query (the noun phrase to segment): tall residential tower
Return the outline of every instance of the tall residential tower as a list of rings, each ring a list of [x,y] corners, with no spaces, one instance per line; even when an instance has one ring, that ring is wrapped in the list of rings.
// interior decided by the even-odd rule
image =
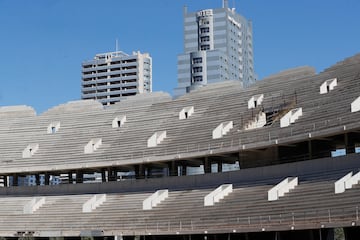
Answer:
[[[82,62],[82,99],[95,99],[100,101],[104,105],[110,105],[115,103],[126,97],[138,94],[152,91],[152,59],[148,53],[141,54],[140,52],[133,52],[132,56],[119,51],[115,51],[96,55],[93,60]]]
[[[218,9],[209,9],[188,13],[187,7],[184,7],[184,53],[178,56],[178,85],[174,92],[174,96],[179,96],[208,83],[212,83],[229,80],[236,80],[241,81],[244,87],[248,86],[255,82],[255,77],[253,59],[253,50],[252,27],[252,23],[236,12],[234,8],[230,9],[227,0],[223,0],[223,7]]]

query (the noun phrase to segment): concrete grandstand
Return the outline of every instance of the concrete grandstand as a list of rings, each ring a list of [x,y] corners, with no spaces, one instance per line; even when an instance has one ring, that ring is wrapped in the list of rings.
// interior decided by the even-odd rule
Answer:
[[[91,100],[70,102],[53,108],[39,115],[29,106],[0,107],[0,172],[2,188],[0,188],[0,237],[33,237],[56,238],[90,237],[126,239],[335,239],[335,231],[341,230],[346,240],[359,239],[359,192],[360,112],[360,55],[355,55],[328,68],[317,74],[312,67],[302,67],[285,71],[262,80],[247,89],[232,81],[209,85],[174,100],[168,94],[159,92],[139,95],[105,108],[100,103]],[[24,186],[24,179],[34,177],[33,186]],[[62,184],[52,185],[51,179],[60,179]]]

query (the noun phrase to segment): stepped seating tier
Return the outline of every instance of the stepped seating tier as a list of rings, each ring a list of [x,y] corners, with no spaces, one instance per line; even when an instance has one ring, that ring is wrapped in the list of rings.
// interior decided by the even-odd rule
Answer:
[[[217,154],[239,151],[243,149],[262,148],[276,144],[305,140],[311,137],[333,135],[343,130],[345,125],[347,130],[358,130],[360,126],[358,122],[360,112],[350,112],[350,105],[359,95],[359,77],[360,55],[354,55],[316,75],[311,67],[298,68],[282,72],[258,82],[249,88],[243,89],[238,82],[227,82],[212,84],[173,100],[167,93],[155,93],[140,95],[123,101],[104,109],[98,102],[91,100],[71,102],[57,106],[37,116],[32,108],[24,106],[16,107],[1,107],[0,112],[0,141],[1,165],[0,174],[6,175],[17,172],[28,173],[51,171],[63,171],[88,168],[104,168],[114,166],[124,166],[146,162],[170,161],[175,158],[181,160],[208,154],[210,150]],[[302,116],[288,127],[280,128],[280,118],[287,110],[302,109]],[[246,127],[262,109],[272,120],[254,129],[246,129]],[[222,122],[232,122],[232,128],[220,138],[212,138],[212,131]],[[147,141],[153,133],[166,131],[166,138],[154,147],[148,147]],[[337,86],[327,94],[320,94],[319,90],[324,81],[337,78]],[[92,139],[102,139],[102,145],[90,154],[84,154],[84,146]],[[248,109],[248,101],[254,96],[263,95],[261,103],[253,109]],[[179,113],[190,105],[194,111],[189,118],[180,120]],[[39,146],[36,152],[24,158],[21,152],[28,146]],[[126,120],[120,127],[112,128],[114,119],[120,116],[126,116]],[[55,122],[60,126],[55,133],[47,133],[48,125]]]

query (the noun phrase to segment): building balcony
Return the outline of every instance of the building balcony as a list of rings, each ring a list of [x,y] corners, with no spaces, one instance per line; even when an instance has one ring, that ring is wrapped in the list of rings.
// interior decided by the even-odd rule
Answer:
[[[138,64],[135,60],[135,62],[122,63],[121,66],[121,67],[125,67],[138,66]]]
[[[134,69],[124,69],[120,72],[123,74],[133,73],[137,74],[138,71],[135,67]]]
[[[110,71],[111,76],[112,75],[121,74],[124,72],[121,70],[117,70],[115,71]]]
[[[135,75],[131,76],[125,76],[121,77],[121,80],[135,80],[135,81],[139,78]]]
[[[88,93],[84,93],[81,95],[82,99],[90,99],[95,98],[96,94],[97,93],[90,93],[86,94]]]
[[[136,87],[129,89],[127,87],[123,87],[121,91],[123,92],[121,93],[137,93],[138,91],[138,89]]]
[[[120,85],[123,87],[129,87],[136,86],[137,87],[138,86],[138,82],[136,81],[132,82],[124,82]]]
[[[117,88],[121,88],[123,85],[119,83],[120,84],[113,84],[106,86],[110,89]]]
[[[104,97],[109,95],[110,93],[106,91],[107,92],[99,92],[101,93],[97,92],[96,94],[96,97]]]
[[[82,90],[83,91],[95,91],[97,89],[96,86],[94,86],[84,87],[83,85]]]

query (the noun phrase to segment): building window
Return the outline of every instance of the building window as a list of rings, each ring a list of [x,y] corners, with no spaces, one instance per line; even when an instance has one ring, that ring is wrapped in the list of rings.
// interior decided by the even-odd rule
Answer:
[[[201,57],[199,58],[193,58],[193,64],[200,63],[202,63],[202,58]]]
[[[194,67],[193,70],[194,73],[202,72],[202,67]]]
[[[112,128],[119,128],[123,126],[126,121],[126,115],[122,115],[115,117],[112,122]]]
[[[200,33],[209,33],[210,30],[209,27],[205,27],[200,29]]]
[[[210,41],[210,37],[208,36],[204,36],[200,38],[201,43],[202,42],[206,42]]]
[[[184,119],[188,119],[194,112],[194,107],[192,106],[188,106],[190,107],[184,107],[179,113],[179,118],[180,120]]]
[[[209,24],[210,23],[208,19],[202,19],[200,22],[202,25]]]
[[[193,82],[202,82],[203,81],[203,77],[201,76],[194,76],[193,78]]]
[[[210,45],[201,45],[201,50],[210,50]]]

